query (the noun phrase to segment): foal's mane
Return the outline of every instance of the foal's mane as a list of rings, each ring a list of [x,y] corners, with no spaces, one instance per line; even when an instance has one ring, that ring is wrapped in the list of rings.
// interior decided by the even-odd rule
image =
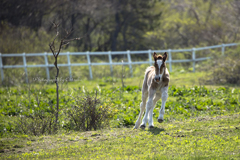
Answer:
[[[157,54],[156,59],[162,59],[164,58],[160,55],[158,55]]]

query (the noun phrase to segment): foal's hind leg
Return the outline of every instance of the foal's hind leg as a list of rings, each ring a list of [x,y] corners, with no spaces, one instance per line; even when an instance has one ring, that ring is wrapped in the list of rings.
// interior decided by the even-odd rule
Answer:
[[[146,126],[147,121],[149,112],[152,108],[153,106],[153,101],[154,95],[156,91],[151,89],[149,89],[148,96],[148,100],[146,106],[146,112],[142,121],[142,123],[140,127],[143,128],[147,127]]]
[[[140,113],[138,118],[135,124],[134,130],[135,129],[139,128],[141,122],[141,118],[146,107],[146,102],[148,94],[146,90],[145,92],[142,93],[142,101],[140,105]]]

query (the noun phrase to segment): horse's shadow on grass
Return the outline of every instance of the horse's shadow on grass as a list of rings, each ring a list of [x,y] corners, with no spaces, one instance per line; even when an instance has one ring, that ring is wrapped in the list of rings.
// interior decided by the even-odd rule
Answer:
[[[161,134],[159,133],[165,131],[165,129],[163,128],[159,128],[155,127],[147,130],[149,131],[147,132],[150,132],[155,135]]]

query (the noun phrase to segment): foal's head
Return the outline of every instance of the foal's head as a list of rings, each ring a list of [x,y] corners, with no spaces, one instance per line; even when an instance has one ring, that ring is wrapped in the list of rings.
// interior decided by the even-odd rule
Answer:
[[[164,73],[165,67],[166,67],[165,62],[167,58],[167,53],[165,52],[162,57],[162,55],[157,55],[154,51],[153,57],[155,61],[154,65],[155,67],[155,76],[154,80],[157,82],[159,82],[162,77]]]

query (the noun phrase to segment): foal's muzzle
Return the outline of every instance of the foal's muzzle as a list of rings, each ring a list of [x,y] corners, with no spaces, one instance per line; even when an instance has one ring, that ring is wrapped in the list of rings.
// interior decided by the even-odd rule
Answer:
[[[155,78],[154,78],[156,82],[159,82],[160,81],[160,77],[159,76],[155,76]]]

